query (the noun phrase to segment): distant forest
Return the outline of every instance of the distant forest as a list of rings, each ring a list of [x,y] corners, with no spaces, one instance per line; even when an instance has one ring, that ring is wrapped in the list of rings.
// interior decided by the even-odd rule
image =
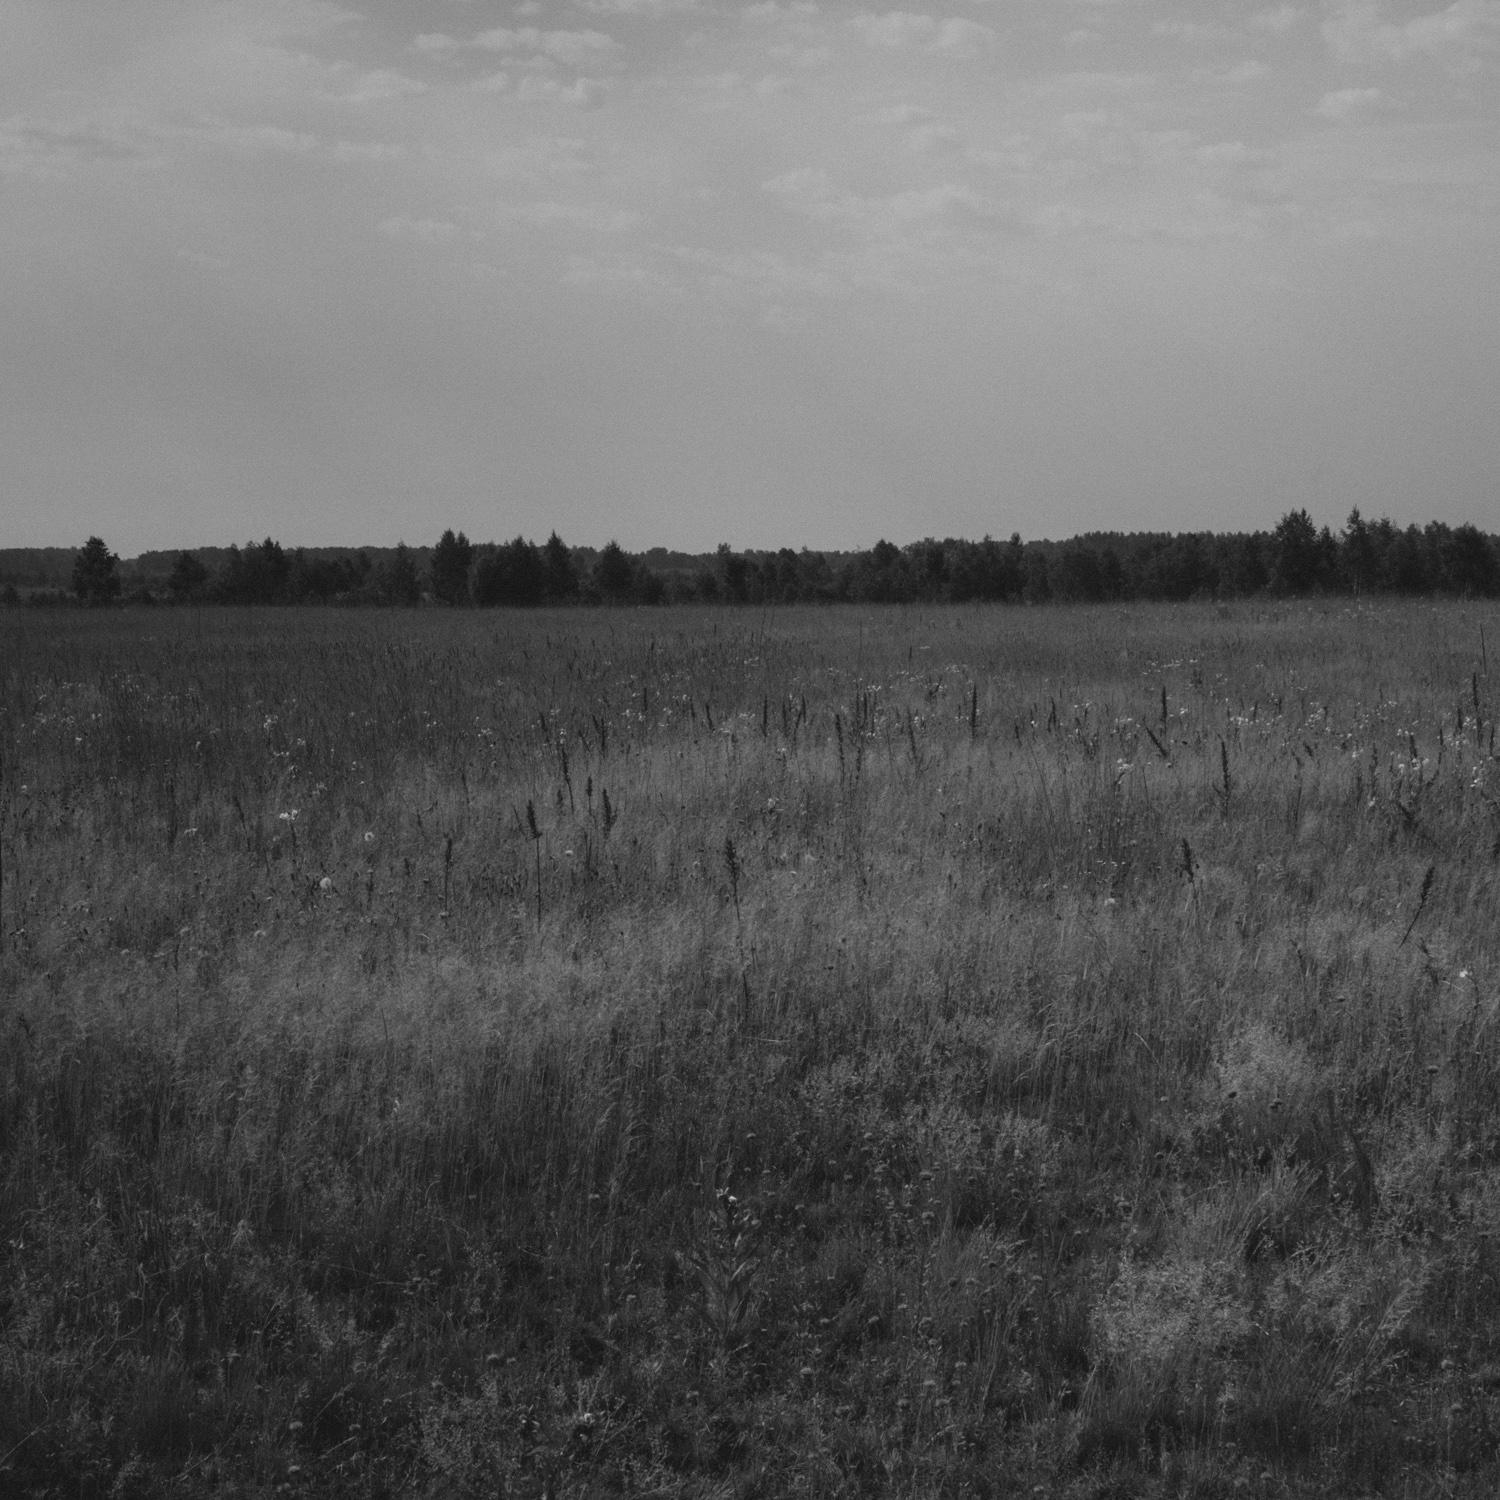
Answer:
[[[321,604],[476,607],[596,604],[919,602],[1090,602],[1324,595],[1428,595],[1500,598],[1500,538],[1469,525],[1397,526],[1385,518],[1369,523],[1355,509],[1337,535],[1299,510],[1289,511],[1272,531],[1245,533],[1093,533],[1065,541],[927,539],[901,547],[882,540],[866,552],[736,551],[724,544],[713,554],[692,555],[659,549],[632,555],[613,542],[601,549],[570,548],[555,533],[542,545],[525,539],[479,545],[448,529],[432,547],[287,549],[270,539],[244,546],[149,553],[122,563],[97,536],[78,549],[0,549],[0,598],[6,605],[124,604]]]

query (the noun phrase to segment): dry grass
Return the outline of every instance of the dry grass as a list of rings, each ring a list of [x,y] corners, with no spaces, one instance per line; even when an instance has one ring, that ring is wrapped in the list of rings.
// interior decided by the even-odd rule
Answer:
[[[269,611],[0,618],[0,1285],[0,1491],[43,1494],[661,1494],[1489,1494],[1500,1481],[1500,1032],[1496,983],[1500,793],[1478,629],[1500,640],[1495,609],[1462,606],[398,615]]]

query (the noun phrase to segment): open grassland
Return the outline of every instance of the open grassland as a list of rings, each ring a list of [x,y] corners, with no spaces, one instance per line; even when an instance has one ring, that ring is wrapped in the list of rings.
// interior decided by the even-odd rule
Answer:
[[[1493,1495],[1500,1486],[1500,787],[1480,633],[1500,649],[1494,606],[493,613],[221,611],[0,617],[0,1493],[27,1494],[590,1495]]]

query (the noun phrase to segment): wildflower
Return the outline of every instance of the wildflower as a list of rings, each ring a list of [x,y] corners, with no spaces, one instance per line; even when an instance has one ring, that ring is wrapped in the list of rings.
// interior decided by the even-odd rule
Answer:
[[[373,843],[376,837],[373,831],[366,831],[363,836],[363,841],[367,844]]]
[[[333,882],[331,877],[325,875],[319,882],[319,889],[325,892],[333,890]]]
[[[299,815],[300,810],[294,808],[287,812],[283,812],[278,815],[279,821],[294,823]]]

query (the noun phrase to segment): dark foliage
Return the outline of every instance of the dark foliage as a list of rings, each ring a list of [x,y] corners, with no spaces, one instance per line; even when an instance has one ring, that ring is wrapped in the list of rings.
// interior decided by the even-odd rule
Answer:
[[[623,602],[629,597],[634,579],[634,573],[629,559],[617,542],[611,540],[603,550],[593,569],[592,581],[599,594],[608,602]]]
[[[121,591],[121,583],[117,573],[119,559],[98,536],[91,536],[75,558],[72,576],[72,590],[82,602],[92,605],[108,604],[118,597]]]
[[[189,552],[183,551],[178,554],[168,581],[168,590],[174,602],[183,603],[190,602],[201,596],[209,580],[208,569]]]
[[[1299,508],[1286,513],[1272,531],[1252,533],[1094,533],[1064,541],[925,539],[902,547],[882,538],[865,552],[735,551],[723,543],[710,558],[654,551],[633,556],[612,539],[599,553],[571,550],[554,531],[542,546],[523,537],[477,546],[450,528],[426,555],[401,545],[387,554],[331,549],[287,551],[271,538],[222,551],[180,552],[163,580],[161,553],[126,564],[126,603],[211,601],[238,604],[418,604],[423,596],[423,559],[430,598],[450,606],[523,607],[580,603],[627,605],[706,603],[773,605],[807,603],[1094,603],[1314,595],[1500,597],[1500,539],[1469,524],[1398,527],[1386,517],[1370,523],[1355,508],[1337,537]],[[73,556],[72,592],[85,603],[108,603],[122,595],[117,559],[97,537]],[[33,587],[24,596],[12,588],[6,599],[36,605],[59,602],[58,596]],[[19,578],[0,573],[0,584],[33,583],[39,572]]]
[[[270,604],[284,602],[288,594],[287,586],[291,560],[279,543],[268,537],[262,544],[249,543],[243,550],[231,546],[225,566],[215,581],[214,593],[218,602],[237,604]]]
[[[420,602],[421,592],[416,561],[411,550],[403,543],[399,543],[393,556],[376,570],[372,590],[375,602],[392,605],[413,606]]]
[[[430,566],[432,594],[439,602],[457,606],[469,601],[469,570],[475,556],[475,548],[462,531],[456,534],[450,529],[444,532],[433,551]]]

